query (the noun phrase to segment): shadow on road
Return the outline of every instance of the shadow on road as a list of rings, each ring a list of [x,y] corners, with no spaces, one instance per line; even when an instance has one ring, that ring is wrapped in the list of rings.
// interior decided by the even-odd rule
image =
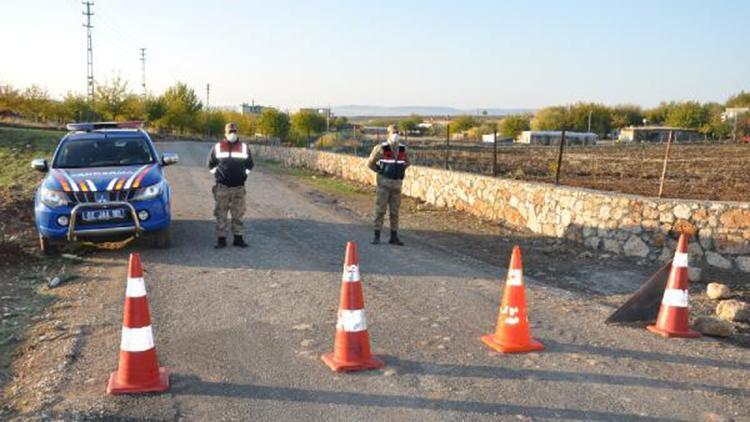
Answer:
[[[282,387],[202,381],[199,377],[174,374],[172,392],[177,395],[193,395],[213,397],[224,397],[291,402],[375,407],[380,408],[400,408],[424,410],[450,411],[496,415],[523,415],[538,418],[560,418],[576,420],[601,421],[650,421],[679,420],[608,412],[571,409],[560,409],[537,406],[530,406],[472,401],[445,400],[416,397],[350,392],[344,392]]]
[[[411,374],[434,375],[453,377],[463,377],[517,380],[525,380],[581,383],[626,386],[638,386],[670,390],[694,391],[698,390],[720,394],[742,397],[750,396],[750,391],[743,389],[688,382],[671,381],[627,375],[619,375],[531,369],[518,369],[496,366],[475,366],[444,364],[403,360],[393,356],[382,356],[389,367],[396,369],[399,374]],[[691,358],[679,357],[686,360]]]
[[[744,370],[750,370],[750,363],[731,361],[716,359],[655,352],[634,350],[588,345],[578,344],[562,343],[552,340],[545,340],[544,343],[547,347],[546,351],[562,353],[577,352],[612,357],[624,357],[639,360],[645,360],[657,362],[715,367]]]

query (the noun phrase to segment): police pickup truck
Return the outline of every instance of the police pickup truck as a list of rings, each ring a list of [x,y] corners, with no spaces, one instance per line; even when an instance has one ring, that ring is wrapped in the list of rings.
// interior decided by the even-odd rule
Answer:
[[[164,167],[178,162],[178,155],[165,153],[159,157],[150,136],[136,123],[68,123],[69,132],[61,139],[50,163],[45,159],[34,159],[31,164],[32,168],[46,174],[35,195],[35,220],[42,252],[46,254],[54,254],[57,244],[74,240],[103,241],[120,240],[132,236],[149,236],[156,247],[167,248],[171,245],[170,229],[171,217],[170,206],[171,190],[164,174]]]

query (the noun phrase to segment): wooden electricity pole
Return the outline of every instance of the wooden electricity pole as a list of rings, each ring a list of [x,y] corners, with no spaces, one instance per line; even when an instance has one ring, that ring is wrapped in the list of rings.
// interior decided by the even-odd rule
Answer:
[[[445,169],[449,169],[449,162],[450,142],[450,124],[447,124],[446,141],[445,160],[445,164],[444,162]]]
[[[657,196],[660,198],[662,197],[664,184],[667,171],[669,156],[670,151],[673,140],[673,131],[669,131],[665,154],[659,187],[658,194]]]
[[[497,177],[497,132],[496,129],[493,133],[493,154],[492,171],[493,177]]]
[[[566,138],[566,131],[562,129],[558,155],[557,162],[555,178],[555,186],[559,185],[559,181],[560,177],[561,167],[565,144]]]

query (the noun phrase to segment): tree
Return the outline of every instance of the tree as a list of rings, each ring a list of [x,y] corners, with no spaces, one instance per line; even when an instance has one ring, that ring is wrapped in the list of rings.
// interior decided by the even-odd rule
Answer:
[[[190,88],[184,83],[178,82],[177,84],[167,89],[163,95],[165,110],[164,116],[160,120],[161,124],[169,130],[176,130],[180,133],[184,133],[186,129],[195,129],[198,113],[202,108],[202,104],[199,100],[194,90]]]
[[[416,114],[413,114],[408,117],[400,120],[397,125],[399,130],[404,133],[412,132],[417,130],[419,126],[423,121],[422,117]]]
[[[344,129],[348,124],[348,120],[346,117],[342,116],[338,116],[331,120],[330,125],[338,131],[340,131]]]
[[[303,110],[294,114],[291,119],[291,126],[296,136],[301,137],[305,136],[308,137],[312,135],[318,134],[324,131],[326,127],[326,121],[325,117],[316,111],[308,110]]]
[[[669,110],[674,106],[674,102],[671,103],[661,102],[660,105],[654,108],[646,110],[644,114],[648,125],[657,125],[662,124],[666,121]]]
[[[68,122],[83,122],[98,119],[92,106],[84,95],[68,92],[64,98],[62,104],[62,119]]]
[[[166,114],[166,105],[165,101],[163,97],[148,96],[144,103],[144,116],[147,121],[156,123],[160,119]]]
[[[127,82],[122,80],[119,76],[111,81],[97,84],[94,96],[94,109],[99,116],[105,120],[114,121],[128,119],[134,117],[130,114],[133,110],[132,103],[138,100],[133,98],[127,87]]]
[[[620,129],[625,127],[642,125],[644,117],[644,114],[640,106],[633,105],[616,105],[611,110],[611,127],[614,129]]]
[[[532,129],[537,131],[550,130],[554,131],[566,129],[569,129],[570,123],[569,124],[570,119],[567,106],[553,106],[551,107],[547,107],[539,110],[531,121],[531,125]]]
[[[460,133],[479,125],[477,119],[472,116],[468,115],[460,115],[453,119],[450,124],[450,129],[452,133]]]
[[[290,125],[289,116],[273,108],[266,108],[261,113],[257,121],[257,130],[261,133],[266,136],[282,139],[286,139],[289,133]]]
[[[606,106],[601,104],[580,102],[571,106],[567,107],[567,125],[566,129],[579,132],[585,132],[589,131],[589,120],[591,124],[590,127],[591,132],[601,135],[606,135],[610,131],[612,118],[610,109]]]
[[[20,110],[20,106],[23,101],[21,94],[18,90],[14,88],[10,85],[0,85],[0,110],[9,110],[18,112]]]
[[[206,135],[214,136],[223,134],[225,125],[227,121],[224,115],[221,111],[211,110],[204,110],[199,113],[200,119],[201,133],[208,134]]]
[[[511,137],[516,138],[524,131],[530,129],[530,117],[527,115],[509,115],[502,119],[499,126],[499,130],[502,135]]]
[[[709,121],[708,111],[697,102],[693,101],[686,101],[688,102],[675,103],[671,104],[667,111],[666,118],[664,122],[668,126],[697,129],[708,123]]]
[[[19,110],[25,117],[32,117],[36,122],[47,120],[50,116],[52,109],[52,101],[49,97],[48,90],[37,85],[33,85],[23,90],[21,97],[21,102],[19,105]]]
[[[729,98],[726,103],[726,107],[733,108],[750,107],[750,92],[741,91],[741,92]]]

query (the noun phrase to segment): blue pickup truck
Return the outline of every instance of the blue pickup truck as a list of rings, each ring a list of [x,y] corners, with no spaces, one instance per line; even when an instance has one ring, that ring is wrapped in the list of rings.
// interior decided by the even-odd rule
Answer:
[[[61,139],[50,163],[45,159],[34,159],[31,164],[32,168],[46,174],[35,195],[35,220],[42,252],[47,255],[55,253],[58,243],[77,240],[100,241],[120,240],[132,236],[146,236],[152,238],[155,247],[166,248],[171,245],[170,227],[171,219],[170,202],[171,190],[164,174],[164,167],[178,162],[178,155],[166,153],[159,157],[150,136],[136,124],[103,122],[105,123],[77,123],[68,125],[69,132]]]

